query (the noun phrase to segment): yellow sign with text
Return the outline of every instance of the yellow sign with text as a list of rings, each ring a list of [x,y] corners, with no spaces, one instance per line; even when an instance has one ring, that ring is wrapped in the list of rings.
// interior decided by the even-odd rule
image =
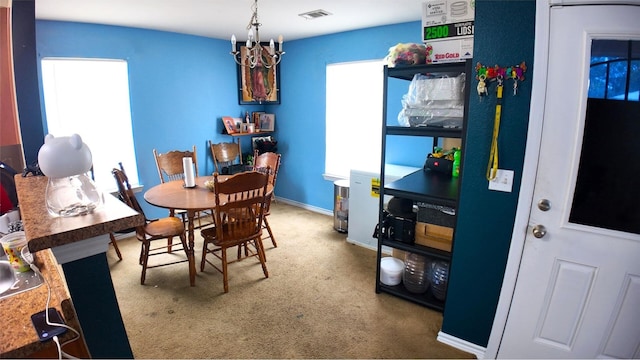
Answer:
[[[371,181],[371,196],[377,198],[379,198],[380,194],[380,179],[378,178],[372,178]]]

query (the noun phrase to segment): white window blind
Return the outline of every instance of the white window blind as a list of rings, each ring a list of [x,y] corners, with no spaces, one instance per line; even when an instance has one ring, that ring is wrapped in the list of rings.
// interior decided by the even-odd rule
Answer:
[[[48,133],[57,137],[70,135],[77,132],[92,152],[94,177],[96,185],[104,191],[112,191],[116,189],[116,183],[110,171],[121,161],[133,187],[139,183],[134,147],[131,118],[127,61],[120,60],[99,59],[44,58],[42,62],[42,80]]]
[[[330,179],[348,178],[352,168],[377,173],[380,169],[382,109],[383,60],[370,60],[354,62],[330,64],[326,66],[326,139],[325,178]]]

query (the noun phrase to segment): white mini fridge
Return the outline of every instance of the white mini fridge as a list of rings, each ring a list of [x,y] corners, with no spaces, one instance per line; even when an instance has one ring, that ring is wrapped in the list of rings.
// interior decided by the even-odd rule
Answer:
[[[350,173],[349,188],[349,216],[347,242],[359,245],[377,251],[377,238],[373,237],[374,231],[379,219],[379,196],[371,190],[375,180],[379,180],[380,176],[378,172],[371,172],[355,169],[351,169]],[[385,168],[385,183],[389,183],[421,169],[421,168],[387,164]],[[391,249],[384,247],[383,251],[388,254],[391,254]],[[392,198],[389,196],[385,196],[385,204]]]

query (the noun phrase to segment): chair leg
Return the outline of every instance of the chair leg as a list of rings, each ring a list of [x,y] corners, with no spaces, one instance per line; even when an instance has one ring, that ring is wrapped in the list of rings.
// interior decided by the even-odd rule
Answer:
[[[266,228],[268,232],[271,239],[272,243],[274,247],[277,247],[277,243],[276,242],[269,224],[267,220],[267,216],[265,216],[263,220],[264,225]]]
[[[168,237],[170,238],[167,238],[167,253],[172,253],[172,237]]]
[[[208,252],[207,247],[207,241],[205,238],[202,253],[201,263],[200,266],[200,270],[201,272],[204,271],[205,264],[206,260],[206,256]]]
[[[261,238],[258,238],[254,240],[257,248],[259,260],[260,260],[265,278],[269,277],[268,271],[266,265],[266,257],[263,244]]]
[[[145,285],[144,284],[146,277],[146,273],[148,262],[149,254],[150,242],[146,241],[145,240],[142,244],[143,250],[142,267],[141,281],[141,285]]]
[[[167,253],[169,253],[169,255],[172,251],[172,237],[168,237],[170,238],[167,238]],[[175,209],[169,209],[169,217],[174,217],[175,215]],[[184,221],[184,218],[183,219]]]
[[[221,250],[222,256],[222,260],[223,278],[224,292],[228,294],[228,274],[227,253],[227,248],[223,247]]]
[[[109,233],[110,237],[110,241],[113,246],[120,261],[122,260],[122,256],[117,244],[115,237],[113,233]]]

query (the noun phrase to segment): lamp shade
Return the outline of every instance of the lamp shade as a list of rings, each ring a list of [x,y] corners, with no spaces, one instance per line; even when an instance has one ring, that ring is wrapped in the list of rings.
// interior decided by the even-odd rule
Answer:
[[[92,158],[91,151],[78,134],[62,137],[55,137],[51,134],[46,134],[43,145],[40,149],[38,155],[38,163],[43,174],[51,178],[62,178],[85,173],[91,169],[92,163]]]

